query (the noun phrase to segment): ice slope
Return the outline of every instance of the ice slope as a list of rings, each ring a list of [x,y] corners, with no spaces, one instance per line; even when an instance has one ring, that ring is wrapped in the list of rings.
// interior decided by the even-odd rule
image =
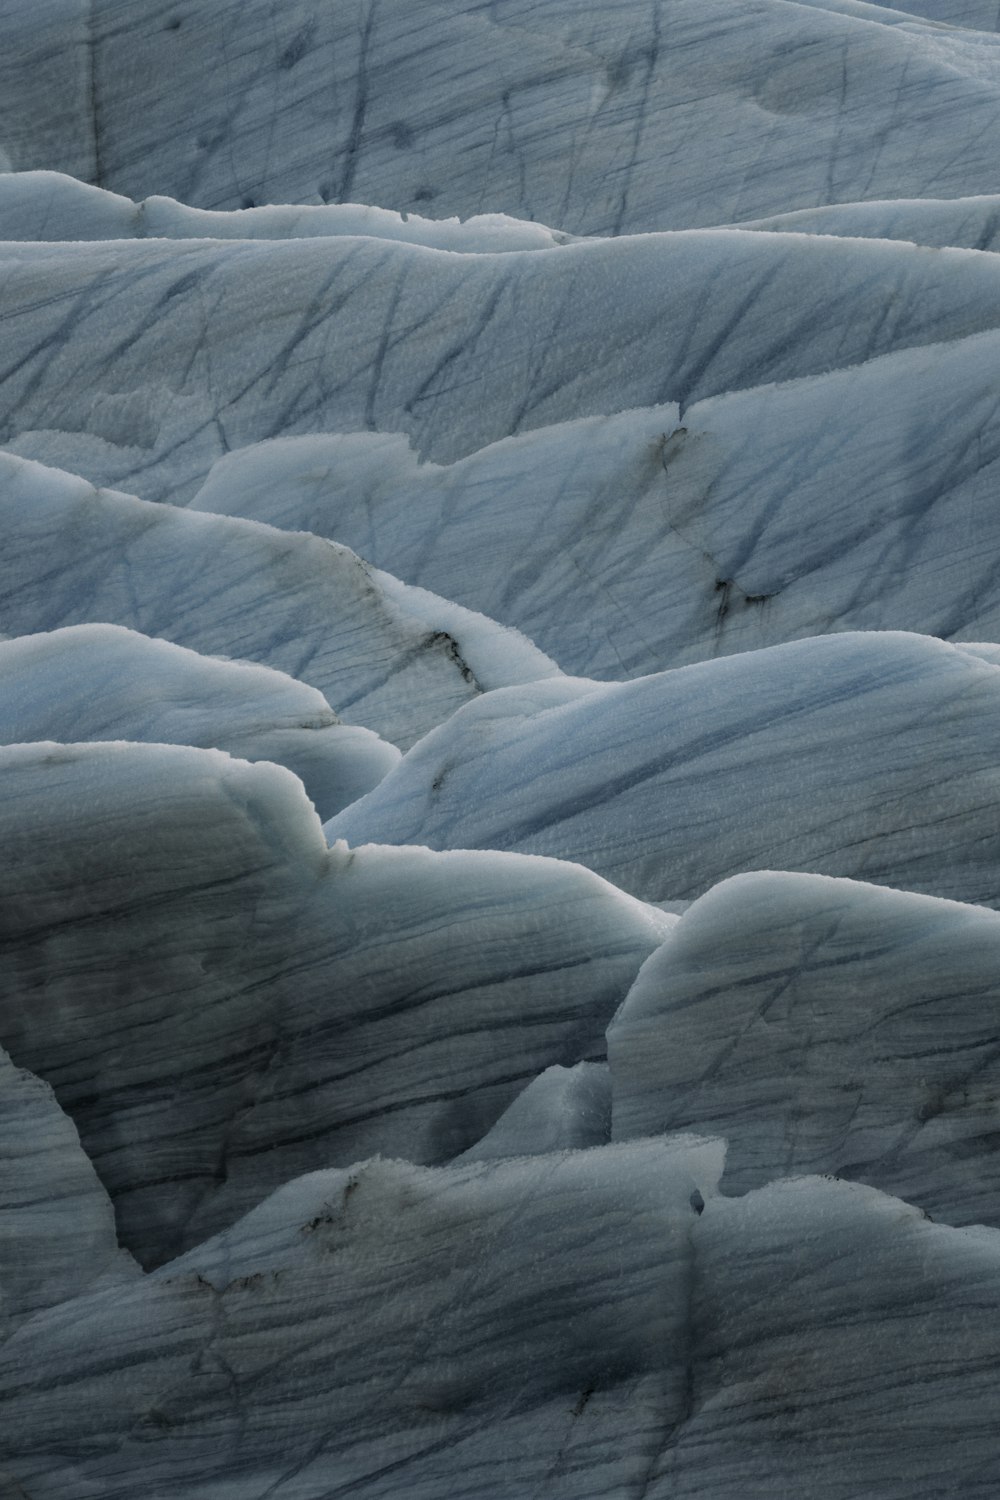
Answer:
[[[1000,1477],[992,1377],[1000,1352],[996,1318],[983,1315],[1000,1297],[1000,1235],[931,1224],[915,1209],[866,1187],[814,1178],[779,1182],[738,1201],[712,1195],[723,1155],[717,1143],[666,1140],[431,1170],[375,1160],[345,1171],[316,1173],[290,1183],[228,1231],[122,1292],[79,1298],[33,1320],[0,1350],[1,1461],[36,1500],[132,1500],[137,1473],[156,1497],[225,1499],[328,1500],[335,1496],[545,1500],[801,1495],[837,1500],[994,1495]]]
[[[0,453],[0,521],[6,541],[0,557],[0,624],[6,635],[33,634],[82,623],[110,622],[210,655],[223,655],[258,662],[312,685],[343,720],[361,725],[405,745],[485,689],[552,676],[559,670],[526,639],[449,603],[373,571],[350,550],[311,536],[286,534],[251,522],[202,515],[95,488],[79,477]]]
[[[0,1225],[0,1498],[11,1500],[875,1500],[996,1500],[999,1229],[996,1165],[1000,595],[997,574],[1000,60],[996,0],[914,0],[924,15],[858,0],[359,0],[0,0],[0,742],[0,819]],[[355,748],[358,779],[329,784],[334,744]]]
[[[25,1070],[16,1068],[0,1049],[0,1341],[40,1310],[66,1301],[100,1284],[106,1286],[126,1281],[137,1271],[129,1256],[119,1252],[112,1204],[80,1142],[76,1128],[59,1106],[49,1086]]]
[[[441,854],[409,849],[326,849],[318,820],[298,781],[282,767],[233,760],[217,751],[135,744],[41,745],[0,748],[5,799],[0,1040],[16,1062],[50,1081],[114,1200],[123,1241],[147,1264],[196,1243],[296,1173],[382,1151],[421,1161],[442,1161],[474,1144],[525,1085],[547,1066],[603,1056],[605,1028],[643,962],[675,922],[572,865],[493,854]]]
[[[922,18],[938,24],[943,24],[990,32],[1000,29],[1000,17],[995,0],[913,0],[904,7],[907,16]],[[882,5],[885,0],[872,0],[873,4]]]
[[[949,638],[1000,634],[1000,593],[994,559],[1000,540],[995,494],[1000,440],[997,393],[1000,342],[994,332],[884,356],[849,369],[711,398],[679,412],[671,405],[578,419],[502,440],[448,466],[421,460],[401,434],[361,433],[275,439],[226,454],[215,463],[192,506],[329,535],[406,580],[443,593],[525,632],[571,672],[612,680],[834,630],[903,628]]]
[[[697,1277],[692,1314],[698,1356],[692,1373],[690,1415],[672,1442],[665,1445],[646,1492],[650,1500],[745,1496],[747,1500],[806,1495],[813,1499],[944,1500],[957,1495],[987,1500],[1000,1485],[1000,1463],[995,1434],[993,1374],[998,1359],[996,1319],[1000,1241],[995,1231],[929,1224],[920,1211],[860,1185],[808,1179],[776,1183],[738,1200],[710,1199],[693,1233]]]
[[[513,1102],[487,1133],[459,1157],[462,1162],[482,1161],[584,1149],[607,1144],[611,1137],[612,1091],[610,1070],[605,1062],[580,1062],[570,1069],[556,1064],[540,1073]]]
[[[998,1072],[1000,1065],[1000,915],[980,908],[818,876],[767,873],[739,876],[715,888],[690,908],[662,948],[648,960],[609,1031],[614,1137],[623,1139],[685,1129],[724,1136],[729,1142],[725,1190],[736,1195],[783,1175],[817,1171],[859,1179],[912,1202],[948,1224],[1000,1223]]]
[[[1,245],[0,312],[6,330],[0,376],[0,441],[10,450],[148,498],[184,503],[196,493],[213,462],[230,450],[273,437],[335,431],[405,431],[423,455],[445,463],[514,433],[580,417],[676,402],[684,408],[707,396],[857,365],[880,354],[955,340],[1000,326],[1000,259],[968,250],[933,251],[898,242],[709,230],[574,243],[539,254],[460,254],[370,237],[265,241],[160,240]]]
[[[0,147],[14,169],[58,169],[134,198],[164,193],[208,209],[240,209],[256,204],[360,201],[442,217],[500,211],[590,235],[700,226],[851,199],[959,195],[987,190],[994,174],[1000,126],[996,37],[942,28],[859,0],[671,0],[550,0],[497,0],[458,7],[435,0],[366,0],[360,8],[292,0],[47,0],[42,10],[6,0],[0,13]],[[951,0],[959,18],[981,23],[978,11]]]
[[[929,638],[899,633],[856,633],[817,638],[611,685],[570,683],[562,701],[544,699],[544,688],[495,694],[465,708],[412,749],[376,789],[325,825],[330,838],[425,844],[438,848],[506,848],[580,861],[623,888],[652,901],[689,900],[728,875],[756,868],[777,868],[853,877],[968,901],[1000,904],[1000,786],[995,755],[1000,723],[1000,671],[982,658]]]
[[[43,741],[129,740],[219,748],[246,760],[270,760],[285,765],[301,779],[320,816],[331,816],[371,789],[399,761],[399,751],[366,729],[339,723],[320,693],[272,669],[210,657],[112,625],[80,625],[0,642],[0,743]]]

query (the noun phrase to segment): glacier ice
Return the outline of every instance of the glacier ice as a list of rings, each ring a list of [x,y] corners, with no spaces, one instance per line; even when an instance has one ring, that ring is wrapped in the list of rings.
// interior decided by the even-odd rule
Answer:
[[[1000,451],[995,393],[1000,346],[994,333],[884,355],[848,369],[697,401],[680,418],[676,403],[545,426],[488,446],[447,466],[420,460],[403,434],[357,433],[280,438],[225,454],[213,465],[192,506],[333,537],[402,579],[442,593],[525,632],[567,671],[611,680],[835,630],[903,628],[952,639],[996,632],[1000,619],[994,556],[997,520],[992,500]]]
[[[1000,941],[1000,584],[996,495],[1000,437],[1000,11],[995,0],[471,0],[282,0],[0,0],[0,1498],[14,1500],[988,1500],[1000,1493],[997,945]]]
[[[419,741],[374,790],[325,824],[329,838],[424,844],[437,848],[499,848],[571,859],[651,902],[693,899],[726,876],[762,866],[847,876],[989,905],[1000,904],[1000,793],[995,746],[1000,727],[1000,673],[980,657],[929,637],[889,632],[835,634],[688,666],[623,683],[582,685],[572,698],[523,710],[521,689],[485,695]]]
[[[93,1289],[94,1284],[108,1286],[126,1281],[136,1269],[128,1256],[119,1250],[113,1205],[82,1147],[75,1125],[60,1108],[49,1085],[17,1066],[0,1050],[0,1342],[36,1313]]]
[[[615,1139],[686,1130],[725,1136],[729,1142],[725,1190],[736,1195],[783,1175],[817,1172],[862,1180],[913,1203],[949,1224],[986,1223],[1000,1228],[998,1073],[1000,914],[977,907],[815,875],[759,873],[726,880],[689,908],[661,948],[647,961],[608,1033]]]
[[[339,723],[320,693],[274,669],[211,657],[115,625],[75,625],[0,643],[0,744],[39,741],[129,740],[218,748],[242,759],[275,761],[290,768],[302,781],[320,816],[331,816],[372,788],[401,758],[398,749],[364,728]]]
[[[3,453],[0,457],[0,511],[6,539],[0,562],[0,606],[11,633],[28,635],[82,623],[114,623],[207,654],[257,661],[318,688],[338,716],[406,745],[484,689],[555,675],[559,669],[525,638],[419,590],[410,590],[377,573],[351,551],[312,536],[283,534],[249,521],[203,515],[95,488],[78,477]]]
[[[1000,327],[1000,258],[970,250],[930,250],[901,242],[717,229],[582,240],[542,254],[461,254],[372,237],[9,243],[0,246],[0,313],[6,330],[0,388],[0,438],[11,451],[148,499],[184,503],[195,495],[212,461],[253,441],[328,431],[405,431],[425,456],[444,463],[515,433],[580,417],[675,402],[685,407],[702,398],[853,366],[877,355],[949,341]]]
[[[0,767],[6,792],[0,1039],[16,1062],[50,1081],[112,1196],[123,1241],[147,1264],[187,1247],[233,1218],[290,1175],[382,1151],[419,1161],[443,1161],[473,1145],[530,1079],[550,1065],[604,1056],[604,1029],[642,964],[676,920],[565,863],[492,853],[438,854],[416,849],[328,847],[300,782],[282,767],[236,761],[218,751],[136,744],[43,744],[0,747]]]

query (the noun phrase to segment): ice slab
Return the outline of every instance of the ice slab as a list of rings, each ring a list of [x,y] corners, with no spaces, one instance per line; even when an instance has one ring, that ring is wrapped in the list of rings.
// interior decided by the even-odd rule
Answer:
[[[251,522],[199,514],[94,488],[79,477],[0,453],[0,519],[6,540],[0,565],[0,621],[15,634],[32,634],[86,622],[109,622],[169,640],[205,655],[225,655],[273,667],[318,689],[341,719],[372,729],[391,742],[405,745],[485,689],[558,674],[554,664],[519,634],[376,572],[349,550],[316,537],[283,533]]]
[[[979,908],[822,876],[762,873],[735,877],[715,888],[689,909],[662,948],[648,960],[608,1033],[615,1137],[624,1138],[681,1130],[724,1135],[729,1141],[725,1191],[739,1194],[781,1175],[818,1171],[858,1179],[908,1200],[949,1224],[1000,1223],[1000,1175],[997,1167],[1000,1001],[1000,914]]]
[[[1000,259],[966,250],[933,251],[898,242],[721,230],[577,242],[550,253],[461,255],[368,237],[271,241],[129,241],[0,245],[0,311],[6,331],[0,389],[0,441],[11,450],[149,499],[185,503],[196,493],[213,462],[227,452],[267,438],[335,431],[405,431],[423,456],[445,463],[512,434],[580,417],[677,402],[684,408],[710,395],[857,366],[878,355],[950,341],[1000,326]]]
[[[138,1273],[130,1257],[119,1250],[112,1204],[81,1144],[76,1127],[60,1107],[49,1085],[15,1065],[0,1049],[0,1341],[37,1312],[91,1290],[94,1284],[120,1284]]]
[[[217,751],[140,744],[46,745],[0,748],[5,791],[4,936],[0,1037],[15,1060],[50,1081],[114,1200],[123,1240],[146,1264],[199,1241],[293,1174],[380,1151],[426,1162],[444,1161],[475,1143],[527,1083],[549,1065],[603,1057],[605,1028],[646,958],[676,921],[620,893],[587,871],[557,862],[481,853],[439,855],[423,849],[328,849],[300,782],[281,766],[236,761]]]
[[[1000,542],[995,495],[1000,438],[996,392],[1000,337],[992,333],[885,356],[847,370],[710,398],[688,407],[682,421],[674,404],[551,425],[497,442],[447,466],[420,459],[403,434],[360,433],[281,438],[235,451],[217,461],[192,504],[198,508],[316,532],[351,546],[380,567],[523,630],[569,672],[613,680],[839,629],[907,629],[948,638],[1000,636],[1000,587],[993,561]]]
[[[648,901],[679,901],[696,897],[727,875],[758,868],[794,869],[858,878],[990,905],[1000,903],[998,775],[995,748],[1000,728],[1000,672],[981,658],[926,636],[876,632],[838,634],[690,666],[621,684],[589,684],[556,706],[499,693],[466,707],[413,748],[374,791],[325,825],[330,838],[427,844],[433,847],[516,849],[579,861]]]
[[[9,0],[0,12],[0,139],[9,167],[65,170],[133,198],[160,192],[209,209],[243,209],[255,204],[364,201],[441,217],[495,210],[590,235],[696,226],[852,199],[970,194],[994,186],[1000,110],[995,37],[955,31],[858,1],[686,0],[643,6],[594,0],[491,0],[490,5],[443,5],[440,0],[383,0],[369,8],[317,7],[308,0],[220,0],[208,6],[179,0],[54,0],[29,9]],[[988,0],[921,1],[917,9],[973,25],[996,24]]]
[[[708,1200],[722,1164],[720,1143],[658,1142],[428,1171],[380,1159],[291,1182],[232,1229],[118,1296],[79,1298],[0,1350],[0,1394],[5,1410],[0,1459],[37,1500],[133,1500],[138,1481],[170,1499],[229,1500],[236,1493],[316,1500],[342,1495],[440,1500],[444,1494],[510,1500],[541,1492],[558,1500],[636,1492],[661,1442],[684,1414],[691,1333],[688,1323],[695,1193]]]
[[[320,693],[271,668],[208,657],[115,625],[78,625],[0,643],[0,742],[126,740],[220,748],[241,759],[277,761],[299,776],[320,817],[330,816],[373,788],[401,757],[398,749],[364,728],[340,723]]]
[[[78,1298],[31,1321],[0,1350],[1,1459],[11,1480],[39,1500],[130,1500],[142,1486],[175,1500],[230,1500],[237,1493],[301,1500],[469,1497],[473,1500],[599,1500],[610,1495],[721,1497],[909,1500],[958,1494],[989,1500],[1000,1480],[991,1374],[999,1360],[1000,1234],[934,1225],[913,1207],[867,1187],[812,1177],[778,1182],[737,1201],[715,1194],[720,1144],[655,1140],[594,1150],[430,1170],[377,1160],[291,1182],[228,1231],[127,1289]]]
[[[1000,1297],[1000,1237],[995,1230],[955,1229],[928,1223],[920,1211],[860,1185],[808,1178],[778,1183],[738,1200],[712,1198],[694,1231],[697,1283],[692,1313],[698,1348],[689,1418],[662,1454],[646,1491],[651,1500],[738,1495],[753,1500],[807,1494],[817,1500],[852,1500],[861,1495],[893,1500],[959,1495],[987,1500],[1000,1481],[990,1377],[1000,1352],[994,1309]]]

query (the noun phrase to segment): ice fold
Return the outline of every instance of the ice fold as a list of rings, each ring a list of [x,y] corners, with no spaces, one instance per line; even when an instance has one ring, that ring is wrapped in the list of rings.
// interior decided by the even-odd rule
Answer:
[[[374,791],[325,825],[330,838],[517,850],[575,860],[648,901],[681,901],[697,896],[726,876],[762,866],[848,876],[990,905],[1000,902],[1000,870],[996,863],[998,791],[995,746],[1000,727],[1000,675],[995,667],[958,647],[917,635],[872,632],[831,635],[694,665],[624,683],[595,685],[558,705],[523,713],[519,689],[468,705],[412,749]]]
[[[681,1130],[722,1134],[730,1140],[725,1191],[738,1194],[780,1175],[819,1171],[859,1179],[918,1205],[947,1224],[1000,1223],[1000,1185],[995,1158],[1000,1119],[997,1109],[1000,918],[994,911],[822,876],[761,872],[737,877],[713,889],[686,912],[662,948],[648,960],[608,1033],[613,1082],[613,1128],[616,1139]]]
[[[35,1497],[122,1500],[133,1495],[138,1465],[162,1496],[229,1500],[236,1472],[246,1493],[309,1500],[399,1494],[423,1500],[459,1493],[491,1500],[534,1493],[575,1500],[637,1489],[662,1441],[684,1416],[690,1344],[689,1313],[694,1191],[708,1201],[722,1162],[718,1143],[667,1141],[433,1170],[378,1159],[292,1181],[231,1229],[114,1297],[79,1299],[32,1325],[28,1365],[16,1340],[0,1353],[0,1394],[5,1412],[0,1458]]]
[[[676,921],[620,893],[587,871],[556,862],[485,853],[442,855],[415,849],[326,847],[317,818],[297,779],[280,766],[235,761],[217,751],[137,744],[37,745],[0,748],[5,791],[4,962],[0,1036],[16,1061],[50,1081],[115,1203],[122,1239],[147,1264],[199,1241],[293,1174],[381,1151],[424,1162],[444,1161],[476,1142],[523,1087],[549,1065],[603,1057],[605,1028],[645,959]]]
[[[380,575],[349,549],[303,534],[290,535],[249,521],[203,515],[95,488],[79,477],[0,453],[0,519],[6,538],[0,569],[0,622],[10,634],[32,634],[86,622],[112,623],[166,639],[207,656],[226,655],[273,667],[318,689],[340,719],[372,729],[394,743],[407,744],[484,689],[556,675],[559,668],[522,636],[449,603]],[[463,653],[466,632],[472,666]]]
[[[118,626],[80,625],[0,642],[0,743],[40,741],[129,740],[220,748],[241,759],[278,761],[299,776],[320,816],[330,816],[373,788],[399,760],[399,751],[364,727],[340,724],[319,692],[273,669],[202,655]]]

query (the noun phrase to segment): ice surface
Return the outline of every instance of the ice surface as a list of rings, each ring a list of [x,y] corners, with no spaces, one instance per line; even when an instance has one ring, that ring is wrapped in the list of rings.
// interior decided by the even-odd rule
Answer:
[[[0,240],[23,241],[96,240],[137,238],[278,239],[351,235],[393,240],[463,253],[496,252],[548,249],[567,242],[570,237],[545,226],[494,213],[440,220],[379,209],[366,204],[342,203],[317,206],[273,205],[222,213],[197,209],[164,196],[153,196],[138,203],[55,171],[0,173]]]
[[[358,0],[0,0],[0,1162],[0,1500],[996,1500],[1000,1281],[998,963],[1000,888],[1000,593],[998,511],[1000,319],[1000,13],[996,0],[914,0],[915,11],[861,0]]]
[[[201,515],[95,488],[74,476],[0,453],[0,516],[6,541],[0,561],[0,619],[17,634],[32,634],[84,622],[113,622],[206,654],[255,660],[313,685],[342,719],[368,727],[395,743],[407,744],[484,689],[556,674],[558,668],[526,640],[441,599],[436,619],[433,600],[376,574],[350,550],[311,536],[286,534],[251,522]],[[470,663],[463,654],[465,629],[470,631]]]
[[[405,431],[423,455],[444,463],[515,433],[580,417],[677,402],[684,408],[705,397],[854,366],[877,355],[953,340],[1000,326],[1000,259],[966,250],[935,251],[898,242],[724,230],[576,242],[551,253],[462,255],[368,237],[266,241],[153,240],[0,245],[0,312],[5,328],[0,404],[0,440],[10,450],[147,498],[183,503],[194,496],[215,459],[253,441],[331,431]]]
[[[765,219],[740,222],[740,229],[758,229],[773,232],[804,233],[904,240],[937,248],[958,247],[988,251],[1000,250],[1000,198],[995,194],[982,194],[968,197],[907,199],[892,198],[882,201],[832,204],[775,215]],[[1000,17],[993,0],[989,1],[995,20]]]
[[[650,1500],[737,1495],[753,1500],[802,1495],[828,1500],[970,1497],[987,1500],[1000,1484],[992,1373],[1000,1356],[993,1310],[1000,1295],[1000,1238],[995,1231],[960,1230],[928,1223],[918,1210],[860,1185],[808,1179],[774,1184],[741,1200],[711,1199],[694,1232],[697,1279],[693,1314],[700,1357],[693,1377],[690,1416],[664,1453],[646,1492]]]
[[[570,1149],[585,1149],[608,1143],[611,1135],[611,1074],[606,1063],[582,1062],[571,1068],[556,1066],[546,1069],[518,1096],[490,1130],[461,1156],[461,1161],[479,1161],[526,1155],[535,1155]]]
[[[34,1319],[0,1350],[1,1457],[36,1499],[132,1500],[137,1471],[163,1496],[229,1500],[238,1492],[301,1499],[469,1496],[476,1500],[603,1500],[613,1496],[816,1496],[823,1500],[994,1495],[1000,1478],[992,1381],[1000,1344],[993,1308],[1000,1293],[1000,1234],[931,1224],[916,1209],[870,1188],[813,1177],[779,1182],[739,1200],[713,1195],[722,1155],[718,1143],[665,1140],[430,1170],[377,1160],[292,1181],[232,1228],[128,1289],[78,1298]]]
[[[320,816],[330,816],[373,788],[399,760],[399,751],[366,729],[339,723],[320,693],[273,669],[209,657],[112,625],[79,625],[0,643],[0,743],[39,741],[131,740],[219,748],[243,759],[277,761],[300,777]]]
[[[375,790],[326,824],[329,838],[426,844],[432,847],[513,849],[579,861],[647,901],[695,898],[725,876],[756,868],[796,869],[870,880],[967,901],[1000,904],[1000,789],[995,753],[1000,726],[1000,672],[979,657],[930,638],[900,633],[844,633],[708,662],[620,684],[595,684],[560,704],[523,708],[519,692],[497,693],[466,707],[413,748]]]
[[[114,1215],[110,1201],[82,1147],[75,1126],[60,1108],[49,1086],[28,1072],[15,1067],[5,1053],[0,1050],[0,1340],[9,1335],[18,1324],[43,1309],[76,1296],[100,1280],[107,1284],[128,1280],[136,1268],[118,1248]]]
[[[584,870],[556,862],[497,854],[439,854],[413,849],[326,849],[318,820],[298,781],[281,767],[233,760],[217,751],[135,744],[45,745],[0,748],[5,799],[4,930],[0,1039],[16,1061],[50,1081],[114,1199],[123,1241],[148,1263],[197,1242],[295,1173],[383,1151],[420,1161],[443,1161],[474,1144],[526,1084],[546,1067],[603,1057],[605,1028],[643,962],[677,920],[634,901]]]
[[[232,1229],[121,1294],[76,1299],[0,1349],[0,1396],[5,1410],[0,1455],[38,1500],[72,1492],[82,1500],[133,1500],[137,1464],[163,1495],[231,1500],[236,1491],[306,1500],[400,1495],[426,1500],[459,1493],[484,1500],[516,1500],[537,1492],[564,1500],[637,1493],[661,1444],[685,1414],[690,1349],[693,1195],[709,1200],[723,1162],[719,1143],[657,1142],[428,1171],[378,1159],[345,1171],[317,1173],[289,1184]]]
[[[432,0],[385,0],[358,8],[272,0],[48,0],[41,9],[6,0],[0,15],[0,144],[14,169],[59,169],[135,198],[158,192],[213,210],[274,203],[366,202],[443,217],[498,211],[589,235],[690,227],[863,198],[957,196],[995,188],[1000,96],[995,36],[946,31],[901,12],[851,0],[687,0],[641,5],[625,0],[496,0],[462,8]],[[941,18],[995,26],[993,0],[945,0]]]
[[[567,670],[610,680],[834,630],[904,628],[947,637],[1000,634],[1000,590],[993,558],[1000,539],[994,498],[1000,442],[996,387],[1000,340],[994,333],[875,358],[856,368],[712,398],[688,407],[681,422],[675,404],[581,419],[502,440],[450,465],[420,462],[404,436],[378,433],[283,438],[237,450],[216,462],[192,505],[333,537],[389,571],[523,630]]]
[[[723,1135],[730,1141],[725,1190],[738,1194],[786,1173],[825,1172],[863,1180],[918,1205],[949,1224],[1000,1223],[1000,1180],[997,1160],[1000,991],[1000,915],[980,908],[818,876],[768,873],[739,876],[718,886],[690,908],[665,944],[646,964],[609,1031],[616,1138],[685,1130]]]

